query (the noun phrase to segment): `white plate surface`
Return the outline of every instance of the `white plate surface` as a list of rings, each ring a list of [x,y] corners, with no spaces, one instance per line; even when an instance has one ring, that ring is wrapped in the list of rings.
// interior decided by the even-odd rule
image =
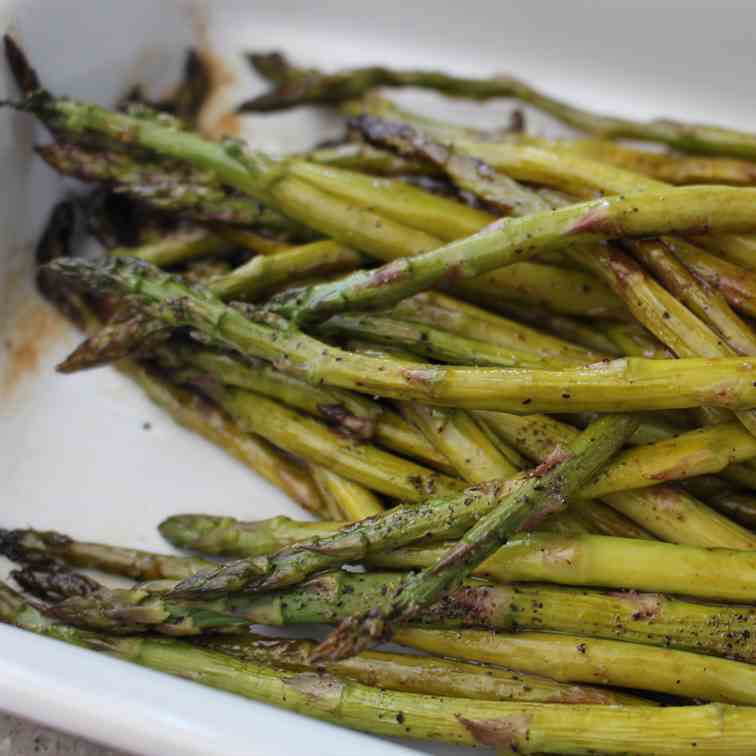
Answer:
[[[184,46],[202,38],[236,76],[227,98],[238,101],[258,85],[238,54],[249,48],[284,48],[297,60],[328,66],[373,62],[450,68],[465,73],[517,72],[538,85],[598,109],[641,117],[662,115],[712,121],[756,130],[756,99],[751,91],[756,7],[749,3],[679,0],[620,2],[505,0],[448,4],[431,1],[360,3],[353,0],[212,2],[69,0],[0,1],[0,29],[14,29],[51,89],[108,104],[131,82],[147,78],[163,87],[176,75]],[[205,511],[251,518],[300,513],[284,496],[206,443],[174,425],[121,377],[106,369],[72,377],[57,376],[51,368],[78,339],[33,293],[31,255],[41,224],[64,185],[31,156],[32,125],[26,116],[0,113],[0,527],[30,526],[60,529],[84,538],[147,548],[165,548],[154,528],[163,517],[178,511]],[[462,753],[456,750],[417,744],[404,745],[356,734],[0,626],[0,707],[125,749],[158,756],[208,754],[339,754]],[[326,134],[335,125],[331,116],[308,111],[245,120],[244,131],[257,145],[282,150],[305,147],[315,128]],[[452,115],[492,125],[506,121],[510,103],[459,104]],[[431,95],[401,94],[432,112],[445,113],[447,106]],[[11,90],[7,73],[0,67],[0,100]]]

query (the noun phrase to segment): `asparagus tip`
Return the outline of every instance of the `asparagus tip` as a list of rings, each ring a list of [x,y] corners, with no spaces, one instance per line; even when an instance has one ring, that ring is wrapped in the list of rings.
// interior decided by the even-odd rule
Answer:
[[[28,95],[37,90],[42,89],[41,84],[37,73],[30,63],[26,55],[19,45],[11,35],[6,33],[3,37],[5,57],[12,75],[19,89],[24,95]],[[1,101],[0,104],[9,104]]]
[[[391,639],[392,631],[391,624],[386,621],[381,612],[371,610],[365,614],[351,617],[341,622],[333,632],[313,650],[310,656],[310,661],[314,664],[337,661],[353,656],[369,648],[377,643],[386,642]]]
[[[249,586],[251,579],[265,576],[268,571],[268,559],[264,557],[255,559],[241,559],[224,564],[221,568],[201,570],[180,582],[167,595],[172,598],[192,598],[198,595],[207,596]]]
[[[30,529],[0,529],[0,554],[12,561],[20,564],[44,562],[49,561],[48,546],[66,546],[72,541],[68,536],[54,531],[41,532]]]
[[[252,52],[247,54],[247,60],[256,72],[264,78],[276,86],[271,90],[244,102],[237,107],[237,112],[261,112],[277,110],[284,108],[290,104],[296,104],[306,94],[317,78],[316,74],[300,76],[292,75],[293,68],[283,53],[276,51],[270,52]]]
[[[32,564],[10,572],[11,576],[22,590],[41,600],[55,602],[62,601],[71,596],[86,597],[92,595],[101,589],[100,585],[92,579],[75,572],[58,562],[51,560],[44,564]]]

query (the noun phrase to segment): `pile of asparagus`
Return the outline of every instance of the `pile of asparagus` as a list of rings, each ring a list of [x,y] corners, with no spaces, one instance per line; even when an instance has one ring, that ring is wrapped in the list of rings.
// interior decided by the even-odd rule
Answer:
[[[151,103],[135,89],[113,110],[50,95],[12,38],[4,47],[21,96],[9,105],[35,116],[53,136],[37,153],[55,170],[95,186],[56,207],[37,250],[39,291],[87,332],[87,338],[58,368],[65,373],[112,363],[180,423],[215,443],[287,493],[317,519],[244,522],[205,514],[178,514],[159,524],[166,541],[194,556],[149,553],[36,530],[0,530],[0,552],[18,564],[15,589],[0,583],[0,620],[27,630],[367,732],[500,748],[504,752],[568,754],[756,754],[756,331],[756,136],[737,131],[669,122],[638,123],[587,113],[509,78],[463,79],[439,73],[369,68],[330,74],[294,67],[279,54],[249,56],[273,88],[239,109],[261,111],[315,104],[341,109],[347,120],[344,141],[277,159],[234,139],[211,141],[196,130],[210,82],[200,56],[190,52],[183,81],[169,98]],[[375,87],[423,87],[461,98],[515,97],[588,135],[553,141],[527,134],[522,114],[495,132],[430,119],[397,107]],[[254,634],[255,625],[335,624],[325,639],[297,640]],[[82,567],[132,579],[133,587],[114,589],[76,571]],[[649,152],[612,141],[619,136],[665,144],[676,152]],[[102,243],[99,258],[79,254],[87,235]],[[388,639],[416,652],[369,651]]]

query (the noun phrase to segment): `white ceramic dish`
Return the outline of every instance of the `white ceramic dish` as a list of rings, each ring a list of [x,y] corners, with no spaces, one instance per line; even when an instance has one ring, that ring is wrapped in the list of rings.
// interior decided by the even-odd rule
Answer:
[[[301,0],[190,3],[174,1],[0,0],[0,29],[13,28],[51,89],[108,104],[135,78],[164,85],[175,76],[184,46],[199,38],[223,58],[236,80],[225,96],[238,100],[258,85],[237,54],[243,49],[281,47],[300,61],[336,65],[386,61],[399,65],[434,65],[481,73],[511,69],[544,87],[600,109],[646,117],[668,115],[754,128],[756,113],[751,77],[756,9],[751,3],[678,0],[611,2],[529,0],[448,4],[419,0],[412,3],[388,0],[371,5],[335,0],[315,4]],[[37,299],[32,286],[31,251],[45,216],[64,185],[31,157],[32,125],[27,117],[0,112],[0,487],[2,528],[29,525],[70,531],[80,537],[164,549],[154,527],[163,517],[177,511],[225,512],[248,518],[299,512],[284,496],[199,439],[174,426],[121,377],[105,369],[64,379],[51,370],[78,338]],[[459,751],[420,744],[401,745],[357,734],[18,632],[0,626],[0,707],[135,752],[158,755],[307,753],[311,756]],[[245,125],[258,144],[272,148],[296,148],[316,129],[331,127],[330,117],[309,112],[262,117]],[[490,123],[503,122],[510,108],[506,102],[484,106],[462,105],[455,112]],[[10,81],[0,65],[0,98],[7,96]],[[423,94],[422,104],[438,108],[436,99]]]

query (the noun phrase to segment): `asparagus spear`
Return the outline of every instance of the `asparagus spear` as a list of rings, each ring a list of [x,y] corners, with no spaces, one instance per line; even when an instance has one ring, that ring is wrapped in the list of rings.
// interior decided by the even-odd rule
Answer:
[[[309,276],[353,270],[364,265],[366,258],[358,252],[333,241],[318,241],[269,256],[257,256],[244,265],[225,275],[210,281],[209,285],[215,294],[224,300],[235,299],[256,299],[266,291],[282,283],[289,283]]]
[[[494,218],[480,213],[469,218],[450,207],[448,201],[440,202],[417,191],[411,192],[401,184],[333,170],[325,170],[315,166],[297,162],[289,166],[291,174],[299,177],[321,190],[342,197],[345,201],[433,235],[434,247],[442,246],[442,239],[451,240],[479,231]],[[547,302],[556,311],[571,314],[593,313],[597,316],[619,318],[627,317],[626,311],[620,300],[593,276],[583,271],[556,269],[550,266],[526,262],[515,262],[507,271],[506,275],[492,271],[484,278],[478,278],[461,286],[458,282],[454,288],[473,295],[483,293],[488,296],[501,296],[503,289],[508,297],[526,301]],[[412,255],[419,250],[402,243],[390,255],[384,251],[377,256],[384,261],[395,259],[399,254]],[[548,205],[541,201],[539,208],[548,210]]]
[[[343,432],[365,439],[372,438],[377,443],[404,455],[419,459],[435,468],[448,472],[454,472],[448,461],[433,448],[421,434],[394,412],[361,395],[323,386],[316,386],[262,364],[244,363],[221,354],[202,350],[181,350],[180,357],[194,367],[207,372],[217,380],[229,385],[251,390],[282,402],[333,424]]]
[[[415,622],[443,628],[476,627],[510,631],[537,630],[577,634],[717,655],[752,663],[756,657],[753,627],[756,622],[756,613],[752,607],[688,602],[654,593],[610,592],[542,585],[484,585],[473,581],[430,607]],[[279,625],[338,622],[356,611],[366,611],[388,591],[396,589],[402,575],[374,573],[356,574],[340,571],[321,575],[285,591],[227,600],[229,609],[252,623]]]
[[[693,651],[752,662],[756,653],[751,635],[755,619],[752,608],[682,601],[657,594],[609,593],[562,587],[515,585],[478,586],[473,584],[457,590],[430,608],[416,622],[447,628],[484,626],[499,631],[545,630]],[[360,580],[346,573],[334,573],[315,578],[289,590],[237,602],[236,611],[250,621],[278,625],[339,621],[354,611],[364,611],[387,590],[394,589],[401,577],[369,573]]]
[[[523,304],[534,304],[547,307],[557,314],[605,319],[627,320],[629,315],[624,303],[596,276],[584,270],[578,270],[535,262],[515,262],[505,268],[491,271],[468,282],[459,283],[444,288],[476,302],[492,300],[499,298]]]
[[[485,425],[477,422],[466,411],[426,406],[415,402],[403,402],[400,406],[404,414],[455,467],[456,472],[471,485],[493,479],[510,477],[526,466],[524,459],[511,447],[494,434],[489,432]],[[541,526],[550,531],[578,533],[591,531],[584,518],[576,517],[573,511],[557,513],[545,519]],[[602,527],[597,532],[607,532]]]
[[[110,545],[77,541],[59,532],[24,529],[20,530],[0,530],[0,553],[13,561],[28,564],[48,564],[52,561],[61,560],[70,566],[98,569],[107,573],[125,576],[141,580],[176,579],[193,574],[199,570],[213,566],[212,562],[200,558],[166,555]],[[322,528],[325,523],[318,523]]]
[[[609,467],[601,471],[596,478],[583,492],[585,496],[602,496],[608,493],[656,484],[660,482],[722,471],[728,464],[756,456],[756,439],[738,423],[727,423],[702,428],[651,444],[635,447],[620,454]],[[625,475],[632,475],[633,485],[627,485]]]
[[[480,142],[504,142],[522,146],[531,146],[608,163],[620,168],[673,184],[724,184],[744,186],[753,185],[756,175],[754,164],[750,161],[718,157],[712,158],[655,152],[631,147],[608,140],[596,138],[562,139],[553,140],[514,131],[494,133],[478,131],[422,116],[398,107],[395,103],[371,92],[359,100],[347,101],[341,109],[353,117],[368,114],[375,118],[402,123],[432,136],[434,140],[445,144],[459,140],[470,140]],[[432,169],[435,156],[431,154],[424,157],[431,162],[424,166],[416,160],[361,143],[348,143],[335,148],[311,152],[307,157],[315,162],[372,173],[383,173],[393,175]]]
[[[674,355],[667,349],[639,323],[611,323],[604,330],[608,338],[612,340],[623,356],[638,356],[652,358],[665,359]]]
[[[600,688],[556,683],[542,676],[526,675],[499,668],[485,667],[442,659],[405,654],[367,652],[351,659],[316,667],[309,660],[310,653],[316,644],[309,640],[275,639],[247,635],[240,637],[217,636],[197,638],[193,644],[243,660],[271,667],[296,671],[323,671],[370,686],[426,695],[439,695],[470,699],[556,703],[582,703],[614,705],[650,705],[648,700]]]
[[[642,490],[631,490],[645,485],[641,477],[631,480],[627,490],[607,495],[605,500],[611,507],[664,540],[692,545],[750,549],[756,546],[753,535],[684,491],[665,485],[658,485]],[[523,417],[501,413],[480,413],[502,437],[536,462],[542,462],[555,446],[568,444],[577,437],[575,429],[552,418],[534,415]],[[684,473],[684,466],[694,461],[686,454],[681,454],[678,461],[678,470],[672,475]],[[653,464],[661,460],[653,451],[647,460]],[[695,432],[686,439],[696,442],[699,436]],[[668,433],[673,436],[680,431],[671,428]],[[654,449],[653,443],[646,449]]]
[[[278,329],[248,319],[237,307],[227,307],[196,284],[190,288],[179,278],[158,271],[145,264],[116,258],[98,265],[79,260],[57,260],[46,267],[75,284],[95,290],[131,294],[136,305],[173,327],[188,326],[199,330],[214,343],[270,360],[288,372],[296,372],[309,381],[319,381],[365,393],[470,408],[527,411],[606,411],[679,408],[705,405],[747,409],[756,403],[756,387],[751,377],[753,365],[747,358],[673,360],[669,361],[634,358],[562,371],[484,368],[476,369],[422,365],[409,366],[352,354],[314,340],[292,328]]]
[[[556,357],[577,365],[598,361],[606,356],[602,353],[588,350],[501,316],[441,293],[430,291],[402,300],[391,311],[396,317],[425,324],[457,335],[488,342],[503,347],[512,347],[531,352],[544,358]]]
[[[165,236],[156,241],[135,247],[117,247],[112,250],[111,254],[131,257],[141,259],[159,267],[167,267],[199,258],[230,252],[233,248],[225,238],[219,234],[202,229],[192,229],[187,231],[183,231]]]
[[[749,664],[684,651],[589,637],[540,633],[525,633],[513,635],[472,630],[450,631],[406,627],[397,631],[397,641],[412,647],[449,657],[466,658],[513,667],[535,674],[549,674],[559,681],[600,683],[714,701],[752,705],[756,697],[756,669]]]
[[[756,594],[753,553],[724,549],[714,549],[600,536],[534,533],[514,538],[475,572],[506,584],[517,581],[554,583],[562,585],[589,586],[678,594],[722,601],[752,603]],[[344,523],[322,522],[295,522],[286,517],[277,517],[257,523],[242,523],[232,518],[207,515],[175,515],[161,525],[161,533],[177,547],[198,550],[206,554],[229,556],[257,556],[270,553],[297,541],[324,539],[343,527]],[[142,552],[121,548],[111,555],[109,546],[74,542],[70,549],[52,548],[50,543],[61,544],[60,534],[43,540],[37,531],[34,538],[21,531],[21,538],[12,539],[10,555],[21,560],[56,557],[76,566],[90,567],[143,580],[154,577],[180,579],[212,564],[201,560],[176,557],[168,560],[159,555],[148,561]],[[368,561],[375,566],[402,570],[422,568],[433,564],[449,546],[409,546],[390,552],[370,554]]]
[[[379,498],[367,488],[334,472],[328,468],[318,465],[311,465],[310,470],[322,497],[326,501],[333,520],[357,521],[383,512],[384,508]]]
[[[27,630],[95,650],[157,670],[186,677],[203,684],[377,734],[400,735],[471,745],[516,745],[522,753],[571,751],[577,754],[587,754],[591,749],[617,753],[625,752],[629,741],[636,752],[656,756],[673,756],[695,741],[698,753],[719,755],[724,747],[732,756],[748,756],[756,728],[747,708],[714,705],[663,709],[638,707],[639,717],[633,714],[637,707],[598,707],[476,701],[474,710],[468,710],[464,700],[380,690],[329,676],[283,672],[168,639],[110,637],[51,623],[7,586],[0,586],[0,616],[3,621]],[[397,713],[386,718],[386,711]]]
[[[532,476],[516,491],[503,498],[492,510],[481,518],[437,563],[414,576],[408,577],[397,590],[368,611],[344,621],[317,649],[316,656],[322,659],[347,657],[372,644],[391,637],[394,624],[416,617],[423,608],[450,590],[454,589],[515,532],[531,527],[552,512],[563,510],[569,501],[615,453],[636,429],[637,423],[629,416],[608,416],[592,424],[576,441],[569,450],[558,449],[550,461],[533,471]]]
[[[389,316],[366,314],[344,314],[331,317],[318,328],[319,332],[326,336],[357,337],[383,345],[403,347],[420,356],[447,363],[486,366],[513,367],[517,366],[558,368],[573,364],[557,357],[541,357],[517,348],[494,345],[481,340],[467,338],[443,331],[433,327]]]
[[[430,88],[451,96],[477,100],[506,97],[514,97],[550,114],[570,126],[603,139],[624,138],[662,143],[684,152],[729,156],[747,159],[756,159],[756,136],[745,132],[714,126],[691,124],[665,120],[642,122],[597,114],[568,104],[547,95],[511,76],[498,75],[488,79],[459,77],[432,70],[397,70],[378,66],[366,67],[326,74],[316,69],[304,69],[293,66],[279,53],[251,54],[249,58],[256,71],[274,84],[273,90],[241,104],[240,111],[263,111],[283,109],[301,104],[323,103],[334,104],[359,97],[380,86]]]
[[[752,631],[756,618],[752,609],[742,606],[707,605],[666,598],[660,594],[610,593],[544,586],[494,586],[472,581],[430,606],[413,621],[441,628],[485,627],[499,631],[545,630],[699,652],[752,662],[756,656]],[[357,612],[364,612],[402,585],[401,574],[335,572],[321,575],[286,591],[259,595],[229,595],[207,602],[175,602],[153,592],[152,584],[137,589],[112,591],[44,560],[44,550],[23,549],[6,551],[16,560],[31,557],[31,565],[13,576],[33,595],[58,602],[50,611],[54,617],[88,629],[111,629],[122,634],[154,631],[166,634],[198,635],[224,629],[241,630],[239,622],[274,625],[338,622]]]
[[[278,213],[248,198],[225,189],[211,173],[189,170],[181,164],[154,160],[112,150],[104,151],[67,143],[54,143],[35,148],[37,154],[58,173],[85,181],[106,184],[115,191],[164,211],[176,212],[202,222],[216,222],[246,226],[260,226],[276,229],[288,229],[293,225]]]
[[[508,478],[516,474],[525,465],[516,464],[523,459],[513,461],[512,454],[519,456],[512,449],[511,454],[504,454],[492,442],[470,414],[464,411],[444,408],[435,408],[415,402],[405,402],[400,405],[404,416],[419,429],[425,436],[454,466],[458,474],[471,485],[496,478]]]
[[[475,572],[501,582],[548,582],[564,585],[605,587],[677,594],[722,601],[752,603],[756,594],[753,553],[724,549],[710,549],[603,536],[533,533],[514,538]],[[325,539],[346,524],[329,522],[297,522],[281,516],[256,523],[243,523],[232,518],[207,515],[176,515],[161,524],[161,534],[178,547],[198,550],[206,554],[230,556],[257,556],[274,552],[284,546],[309,539]],[[213,564],[195,558],[170,557],[137,551],[75,541],[65,547],[65,537],[57,533],[47,537],[37,531],[17,531],[12,539],[5,531],[2,542],[10,557],[22,562],[49,561],[51,557],[75,566],[95,568],[109,573],[147,580],[154,578],[181,579]],[[449,545],[443,544],[438,546],[414,546],[370,555],[368,562],[375,566],[401,570],[423,568],[433,564]],[[339,576],[334,587],[326,580],[327,605],[333,609],[348,596],[355,598],[355,591],[338,591]],[[298,621],[316,621],[311,616],[304,613]],[[258,596],[249,597],[248,605],[257,606]],[[260,598],[260,611],[270,603],[268,599]],[[351,604],[346,603],[344,613],[351,613]],[[292,595],[301,597],[300,588]]]
[[[428,166],[419,162],[405,159],[385,150],[381,150],[360,142],[346,142],[333,146],[317,148],[302,156],[313,163],[380,176],[398,176],[405,177],[417,175],[421,177],[427,177],[432,171]]]
[[[728,302],[736,309],[751,317],[756,316],[756,275],[749,269],[737,265],[722,257],[704,251],[697,247],[675,238],[665,238],[665,245],[693,274],[721,292]]]
[[[361,443],[336,432],[314,419],[300,414],[279,403],[249,391],[215,385],[203,387],[212,397],[240,426],[244,431],[265,437],[282,449],[320,465],[326,466],[341,475],[380,493],[410,501],[419,501],[435,492],[441,495],[459,491],[464,487],[461,482],[365,443]]]
[[[281,372],[264,362],[247,361],[243,362],[221,353],[177,345],[171,352],[164,355],[166,365],[176,361],[206,373],[215,380],[223,384],[253,391],[305,412],[335,425],[342,433],[366,440],[377,434],[379,425],[384,421],[385,409],[376,402],[361,395],[329,387],[316,386]]]
[[[607,140],[592,138],[558,140],[553,142],[533,136],[512,134],[507,137],[516,143],[532,144],[536,146],[544,146],[608,163],[627,170],[640,173],[671,184],[721,184],[746,186],[753,185],[756,180],[756,166],[751,161],[719,157],[696,157],[671,153],[661,153],[638,149]]]
[[[511,582],[516,580],[553,582],[561,584],[621,588],[665,592],[723,601],[752,602],[754,593],[749,584],[754,566],[754,551],[679,545],[639,539],[627,539],[593,535],[567,536],[545,533],[530,533],[503,547],[475,573],[500,582]],[[433,563],[443,551],[442,547],[415,554],[415,565],[422,566]],[[396,559],[394,564],[406,568],[414,566],[404,561]],[[706,585],[702,585],[701,575],[713,576]],[[380,559],[388,567],[391,559]],[[723,570],[732,571],[724,575]]]
[[[595,353],[600,354],[604,357],[623,356],[623,352],[616,346],[612,340],[601,331],[576,318],[555,314],[541,307],[537,310],[511,301],[503,302],[500,298],[494,299],[487,297],[477,297],[476,301],[495,311],[516,319]]]

